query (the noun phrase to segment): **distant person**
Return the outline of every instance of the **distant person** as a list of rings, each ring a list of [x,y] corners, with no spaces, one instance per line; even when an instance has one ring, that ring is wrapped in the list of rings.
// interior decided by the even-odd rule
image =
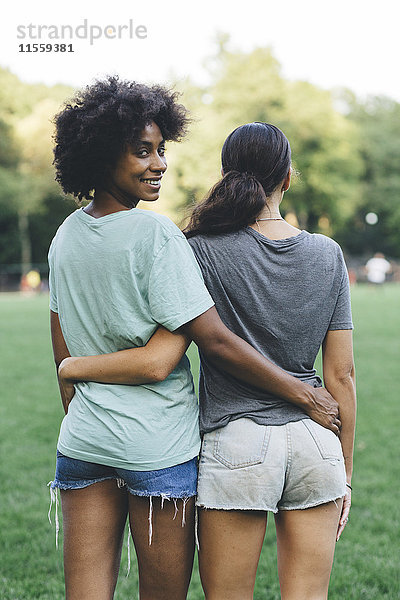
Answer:
[[[126,364],[118,353],[116,360],[112,353],[136,346],[149,372],[125,385],[122,377],[111,384],[97,383],[99,379],[77,384],[72,401],[60,384],[65,414],[58,439],[56,473],[50,489],[60,488],[63,516],[65,581],[67,600],[111,600],[117,580],[124,528],[128,514],[138,560],[140,597],[157,600],[184,600],[189,585],[194,553],[194,503],[197,485],[197,457],[200,446],[197,400],[195,396],[189,362],[183,355],[192,338],[210,363],[258,389],[260,407],[268,408],[271,393],[304,418],[312,416],[314,425],[330,435],[338,452],[338,404],[324,388],[310,386],[275,365],[224,325],[204,284],[199,266],[184,235],[169,218],[136,207],[139,201],[156,202],[166,168],[165,141],[181,139],[187,125],[187,113],[173,92],[159,86],[151,87],[110,77],[84,89],[56,117],[55,160],[57,179],[65,192],[90,201],[88,205],[75,211],[60,226],[49,250],[51,331],[56,366],[69,356],[98,355],[97,359],[113,362],[121,374]],[[344,495],[344,478],[336,495]],[[159,358],[151,361],[152,348]]]
[[[26,293],[31,291],[31,289],[28,283],[26,274],[23,274],[21,277],[20,281],[20,285],[19,287],[20,291]]]
[[[349,268],[351,269],[348,269],[349,282],[351,286],[356,284],[357,282],[357,274],[355,269]]]
[[[35,292],[40,291],[41,280],[40,273],[36,269],[32,269],[21,277],[20,288],[21,292]]]
[[[29,286],[32,291],[39,291],[41,282],[41,278],[40,273],[35,269],[33,269],[28,272],[26,276],[27,282]]]
[[[382,284],[385,282],[387,274],[388,274],[392,271],[391,264],[385,258],[384,254],[380,252],[376,252],[372,258],[368,260],[365,267],[367,274],[367,278],[369,283],[376,284]]]
[[[45,293],[49,292],[49,283],[47,278],[43,278],[40,285],[40,291],[41,293]]]

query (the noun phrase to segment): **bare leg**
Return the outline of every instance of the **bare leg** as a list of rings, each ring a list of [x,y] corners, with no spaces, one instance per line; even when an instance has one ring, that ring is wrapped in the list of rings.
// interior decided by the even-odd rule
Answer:
[[[338,499],[336,504],[331,502],[310,509],[287,511],[280,511],[275,517],[277,534],[278,568],[282,600],[326,600],[333,560],[338,523],[341,511],[342,499]]]
[[[190,498],[186,503],[185,510],[185,526],[182,525],[184,503],[182,499],[175,500],[178,511],[175,517],[175,503],[171,500],[165,500],[161,509],[161,497],[152,497],[151,501],[152,511],[151,517],[152,533],[151,546],[149,542],[149,520],[150,498],[137,496],[129,495],[129,508],[130,526],[138,560],[140,600],[185,600],[192,572],[194,552],[194,498]]]
[[[126,520],[128,503],[126,490],[118,488],[115,480],[109,480],[97,483],[82,489],[70,490],[61,490],[61,495],[63,518],[64,546],[64,563],[66,594],[66,600],[112,600],[118,575],[124,528]]]
[[[257,568],[265,534],[267,519],[267,512],[261,511],[199,509],[199,542],[200,546],[199,559],[200,574],[206,600],[252,600]]]

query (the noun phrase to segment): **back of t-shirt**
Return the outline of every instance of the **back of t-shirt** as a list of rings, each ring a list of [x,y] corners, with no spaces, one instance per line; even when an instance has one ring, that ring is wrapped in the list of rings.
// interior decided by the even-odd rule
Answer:
[[[144,345],[160,324],[172,331],[209,309],[213,304],[202,279],[200,270],[185,238],[178,228],[167,218],[149,211],[134,209],[114,213],[95,219],[82,210],[78,210],[68,217],[58,230],[49,252],[50,274],[50,309],[58,313],[65,341],[72,356],[93,355]],[[154,470],[182,463],[194,457],[199,450],[198,405],[194,392],[188,359],[184,356],[174,371],[163,382],[133,386],[83,382],[76,385],[76,393],[61,426],[58,448],[65,455],[86,461],[135,470]]]
[[[352,325],[348,276],[341,249],[336,242],[324,236],[303,231],[296,236],[280,240],[271,240],[249,227],[236,232],[214,236],[199,235],[188,240],[200,265],[206,285],[214,301],[219,314],[227,327],[284,370],[314,386],[322,385],[314,367],[315,358],[328,329],[352,329]],[[225,425],[232,419],[248,417],[261,424],[281,424],[303,418],[307,415],[296,406],[244,383],[219,370],[201,354],[202,364],[200,380],[200,428],[204,433]]]

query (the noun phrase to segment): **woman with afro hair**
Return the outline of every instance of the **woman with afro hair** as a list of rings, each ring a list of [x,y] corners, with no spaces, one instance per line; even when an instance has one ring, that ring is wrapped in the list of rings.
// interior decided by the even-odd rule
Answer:
[[[313,419],[336,432],[339,426],[337,404],[324,388],[313,388],[274,365],[224,325],[205,286],[199,267],[184,234],[167,218],[137,207],[138,201],[156,202],[166,169],[165,142],[181,140],[189,123],[186,109],[177,102],[177,94],[159,86],[148,86],[109,77],[85,88],[56,115],[55,156],[56,178],[65,192],[90,202],[72,213],[59,228],[49,249],[51,334],[65,416],[62,422],[57,447],[56,475],[51,485],[52,496],[60,489],[63,517],[65,586],[67,600],[108,600],[113,597],[118,575],[124,528],[128,516],[138,561],[141,600],[180,600],[186,598],[193,564],[197,458],[200,446],[197,404],[188,360],[183,353],[193,339],[209,362],[235,377],[301,407]],[[139,368],[130,368],[136,359]]]

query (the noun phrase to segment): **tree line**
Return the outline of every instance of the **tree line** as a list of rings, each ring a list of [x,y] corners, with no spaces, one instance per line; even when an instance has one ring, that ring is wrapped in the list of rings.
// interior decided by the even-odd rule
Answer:
[[[386,97],[371,97],[360,99],[349,89],[325,90],[305,81],[290,81],[282,75],[281,66],[269,48],[258,48],[249,53],[228,50],[227,39],[221,36],[218,53],[207,61],[211,79],[207,86],[200,86],[187,79],[170,83],[182,93],[182,102],[190,109],[193,119],[188,138],[181,144],[172,144],[167,150],[169,168],[157,209],[167,214],[180,224],[187,207],[198,201],[220,176],[220,152],[224,139],[237,126],[250,121],[267,121],[280,127],[290,140],[295,177],[283,207],[283,214],[300,228],[334,237],[348,253],[361,255],[381,251],[393,258],[400,258],[400,171],[400,103]],[[8,70],[0,68],[0,260],[3,269],[20,274],[34,264],[45,264],[49,244],[59,224],[76,206],[72,199],[63,197],[54,179],[52,163],[52,118],[64,101],[73,95],[74,89],[64,85],[49,86],[24,83]],[[377,222],[372,224],[366,221],[367,213],[375,213]]]

